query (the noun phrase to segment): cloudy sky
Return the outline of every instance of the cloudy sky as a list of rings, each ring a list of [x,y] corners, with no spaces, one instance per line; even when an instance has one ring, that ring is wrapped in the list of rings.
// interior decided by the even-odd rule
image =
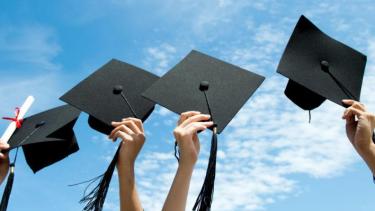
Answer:
[[[58,97],[113,57],[146,69],[161,76],[193,49],[198,50],[267,77],[264,83],[220,136],[215,194],[213,210],[313,211],[317,210],[366,211],[375,209],[373,199],[375,188],[368,169],[353,150],[344,133],[344,122],[340,119],[344,109],[328,101],[312,112],[312,123],[308,125],[308,114],[291,103],[283,94],[287,79],[276,73],[276,66],[297,20],[302,13],[329,35],[366,54],[368,58],[361,99],[371,111],[375,112],[375,100],[372,89],[375,78],[375,28],[373,24],[375,5],[371,0],[351,1],[335,1],[262,0],[161,0],[157,1],[137,0],[91,0],[77,1],[69,0],[56,2],[39,0],[29,1],[0,1],[0,116],[12,116],[14,107],[19,106],[28,94],[37,97],[30,114],[39,112],[63,104]],[[21,155],[17,165],[16,180],[8,210],[40,210],[73,211],[83,209],[79,202],[85,186],[68,187],[68,185],[96,176],[104,171],[117,145],[110,142],[102,135],[87,126],[87,115],[82,114],[75,128],[81,150],[67,159],[34,175]],[[158,106],[145,125],[147,132],[147,142],[136,163],[137,183],[145,211],[160,210],[173,178],[177,165],[173,152],[173,140],[172,131],[178,116]],[[187,209],[191,209],[203,181],[209,148],[209,133],[202,133],[201,137],[202,151],[192,179]],[[106,211],[119,210],[118,182],[115,174],[105,206]],[[8,122],[0,121],[0,131],[4,131]]]

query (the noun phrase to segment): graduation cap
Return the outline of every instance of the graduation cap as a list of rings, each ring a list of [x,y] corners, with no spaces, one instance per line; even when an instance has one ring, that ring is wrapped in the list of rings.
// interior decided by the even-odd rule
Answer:
[[[342,99],[351,99],[359,101],[366,60],[366,56],[352,48],[330,37],[324,33],[310,21],[306,17],[302,15],[294,29],[276,71],[289,79],[288,83],[285,90],[285,94],[288,98],[302,109],[310,111],[320,106],[326,99],[343,106]]]
[[[193,50],[179,63],[144,92],[143,96],[178,114],[188,111],[197,111],[210,114],[214,123],[209,162],[205,179],[203,186],[194,206],[193,210],[208,210],[211,206],[213,194],[215,176],[217,143],[217,134],[221,133],[231,120],[261,84],[265,78],[261,76],[194,50]]]
[[[100,132],[108,135],[114,129],[110,122],[114,121],[120,121],[124,118],[129,117],[134,117],[145,121],[152,112],[155,104],[141,96],[141,93],[159,78],[159,77],[142,69],[118,60],[113,59],[100,68],[61,97],[60,99],[68,103],[89,114],[89,126]],[[109,166],[104,174],[94,179],[95,180],[100,179],[100,181],[94,189],[79,202],[86,203],[84,210],[93,210],[97,211],[102,209],[108,189],[117,161],[119,151],[121,143],[114,157]]]
[[[71,154],[77,152],[79,149],[73,129],[74,125],[80,113],[80,111],[69,105],[64,105],[34,115],[22,120],[22,123],[10,138],[8,142],[10,146],[9,150],[16,149],[16,153],[14,161],[11,165],[10,174],[5,188],[0,207],[1,211],[6,210],[12,187],[14,176],[14,168],[18,152],[18,148],[22,146],[27,163],[34,173],[65,158]]]

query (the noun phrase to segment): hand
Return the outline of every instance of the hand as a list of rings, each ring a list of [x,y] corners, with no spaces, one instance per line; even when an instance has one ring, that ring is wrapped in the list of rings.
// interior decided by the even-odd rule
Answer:
[[[118,138],[122,138],[122,145],[120,149],[117,165],[118,175],[119,175],[120,203],[120,211],[131,210],[143,210],[137,191],[135,180],[134,165],[136,159],[142,147],[145,142],[145,138],[143,125],[141,120],[134,118],[126,118],[119,122],[112,122],[112,124],[115,128],[108,137],[114,141]]]
[[[350,107],[346,109],[344,113],[342,118],[346,120],[346,129],[347,135],[350,141],[356,150],[366,163],[374,176],[375,174],[375,144],[373,143],[372,136],[375,124],[375,116],[367,112],[365,106],[358,102],[351,100],[343,100],[343,103],[350,106]]]
[[[126,118],[119,122],[112,122],[112,124],[115,128],[108,137],[114,141],[118,138],[122,138],[122,145],[120,151],[119,159],[125,163],[128,164],[134,165],[136,158],[145,142],[145,137],[143,125],[141,120],[134,118]]]
[[[180,153],[180,164],[184,164],[193,165],[196,163],[199,153],[200,149],[200,144],[197,132],[202,131],[213,125],[213,121],[206,122],[202,122],[210,119],[210,115],[200,114],[202,113],[194,111],[190,111],[181,114],[178,122],[178,126],[175,128],[174,133],[175,138],[179,147]]]
[[[3,153],[1,151],[9,149],[9,145],[8,144],[3,142],[0,139],[0,185],[1,183],[8,173],[9,169],[9,161],[8,152]]]
[[[350,107],[346,109],[344,113],[342,118],[346,120],[346,129],[347,135],[349,139],[353,145],[359,153],[370,151],[371,147],[375,149],[375,145],[372,140],[372,135],[374,130],[375,124],[375,117],[372,113],[367,112],[365,107],[363,104],[353,100],[343,100],[343,103],[350,106]],[[356,119],[357,116],[357,121]]]

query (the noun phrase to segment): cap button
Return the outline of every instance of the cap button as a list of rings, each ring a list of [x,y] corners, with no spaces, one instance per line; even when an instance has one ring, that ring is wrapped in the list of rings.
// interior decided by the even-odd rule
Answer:
[[[321,70],[328,73],[329,71],[329,62],[325,60],[323,60],[320,62],[321,68]]]
[[[119,95],[117,94],[119,94],[123,91],[123,87],[121,85],[118,85],[114,86],[113,90],[113,94]]]
[[[207,81],[201,81],[200,84],[199,88],[201,92],[202,91],[207,91],[209,88],[209,82]]]

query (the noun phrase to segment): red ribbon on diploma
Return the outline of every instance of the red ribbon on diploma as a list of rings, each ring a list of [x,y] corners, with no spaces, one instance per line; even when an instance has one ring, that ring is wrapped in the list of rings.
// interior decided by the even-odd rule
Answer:
[[[16,123],[16,127],[19,128],[22,126],[23,120],[24,119],[20,119],[18,118],[20,111],[21,110],[17,107],[15,110],[15,117],[13,118],[7,117],[3,117],[3,119],[12,121]]]

